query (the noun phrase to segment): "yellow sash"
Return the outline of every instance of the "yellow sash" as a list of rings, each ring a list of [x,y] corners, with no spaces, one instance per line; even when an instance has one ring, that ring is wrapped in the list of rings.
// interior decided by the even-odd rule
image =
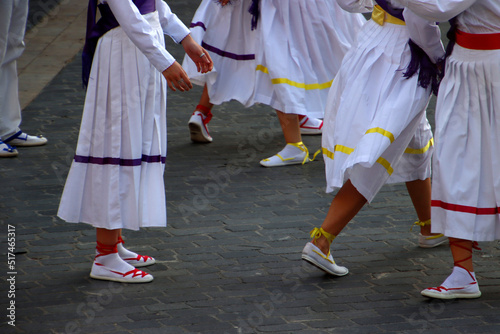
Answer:
[[[378,24],[382,26],[383,26],[385,22],[394,24],[399,25],[405,25],[405,22],[393,16],[392,16],[386,12],[378,5],[376,5],[373,10],[371,19]]]

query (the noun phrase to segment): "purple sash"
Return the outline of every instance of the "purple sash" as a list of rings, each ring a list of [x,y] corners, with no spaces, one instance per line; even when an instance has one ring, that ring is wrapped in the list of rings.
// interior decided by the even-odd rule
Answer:
[[[111,10],[108,5],[104,4],[97,5],[97,0],[89,0],[87,19],[86,39],[82,54],[82,78],[84,87],[87,87],[89,77],[92,65],[93,58],[98,41],[105,33],[119,25]],[[155,0],[132,0],[142,15],[153,12],[156,10]],[[99,8],[101,17],[96,23],[96,18],[97,8]]]

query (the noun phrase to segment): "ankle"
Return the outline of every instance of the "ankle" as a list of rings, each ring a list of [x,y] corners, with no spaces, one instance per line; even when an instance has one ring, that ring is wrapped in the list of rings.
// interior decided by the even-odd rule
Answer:
[[[430,225],[420,226],[420,231],[421,235],[425,236],[429,236],[432,235],[431,231],[431,227]]]
[[[288,142],[287,143],[285,147],[282,151],[284,153],[291,153],[293,154],[306,152],[308,155],[308,150],[306,146],[304,145],[302,141],[298,142],[294,142],[296,143]]]
[[[328,255],[328,254],[330,250],[330,245],[327,239],[323,236],[320,236],[322,237],[313,240],[312,242],[315,246],[319,248],[323,254]]]
[[[412,227],[410,230],[416,225],[420,226],[420,234],[424,236],[436,235],[436,233],[434,234],[431,233],[431,219],[430,219],[422,221],[423,220],[419,220],[413,223]]]
[[[112,245],[105,244],[98,241],[96,241],[97,245],[96,246],[96,250],[99,255],[107,255],[118,252],[117,248],[118,242]]]
[[[332,242],[335,238],[336,236],[331,234],[327,232],[322,228],[314,228],[310,233],[311,238],[313,239],[312,242],[315,246],[319,248],[325,255],[328,255],[330,251],[330,246]]]
[[[473,282],[477,282],[474,272],[468,270],[462,267],[458,266],[454,266],[452,273],[445,280],[442,285],[449,288],[454,287],[464,286]]]
[[[199,111],[200,112],[205,116],[207,116],[211,114],[211,107],[208,107],[200,104],[196,106],[195,111]]]

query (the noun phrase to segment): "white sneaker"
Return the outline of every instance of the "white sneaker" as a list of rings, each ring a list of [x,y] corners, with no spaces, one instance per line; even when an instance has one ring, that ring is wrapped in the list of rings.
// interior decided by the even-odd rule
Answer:
[[[302,252],[302,259],[310,263],[329,274],[337,276],[342,276],[346,275],[350,271],[345,267],[336,265],[330,252],[327,257],[323,254],[321,250],[312,243],[308,242],[305,246]]]
[[[424,248],[431,248],[436,247],[444,243],[448,240],[448,237],[447,237],[442,234],[428,236],[424,236],[421,234],[419,234],[419,238],[418,243],[419,243],[419,247]]]
[[[121,238],[117,246],[118,253],[121,259],[127,263],[137,268],[139,267],[143,267],[151,265],[155,263],[155,259],[153,257],[149,256],[140,255],[125,248],[123,244],[123,240]]]
[[[13,147],[8,144],[4,143],[1,139],[0,142],[0,157],[14,157],[18,155],[18,151]]]
[[[424,297],[443,299],[472,298],[479,298],[481,295],[477,281],[474,274],[460,267],[455,266],[451,275],[445,280],[441,286],[437,287],[431,287],[423,290],[421,293]]]
[[[212,114],[210,112],[206,117],[201,111],[195,111],[192,115],[188,123],[189,128],[192,141],[200,143],[209,143],[213,140],[209,133],[207,125],[212,118]]]
[[[275,155],[271,157],[261,160],[260,164],[265,167],[274,167],[299,164],[304,164],[310,161],[309,157],[309,153],[306,146],[301,142],[299,143],[288,143],[285,148]]]
[[[322,134],[322,132],[323,120],[314,118],[311,118],[306,116],[301,119],[299,123],[300,127],[300,133],[303,135],[317,135]]]
[[[25,133],[21,131],[18,131],[18,132],[11,136],[5,139],[3,139],[3,142],[8,144],[12,146],[26,147],[37,146],[45,145],[47,143],[47,139],[41,135],[37,136],[32,136]]]
[[[136,268],[122,260],[117,253],[112,253],[105,255],[97,255],[95,259],[91,270],[90,277],[95,279],[113,281],[127,283],[145,283],[153,281],[153,276],[143,271]]]

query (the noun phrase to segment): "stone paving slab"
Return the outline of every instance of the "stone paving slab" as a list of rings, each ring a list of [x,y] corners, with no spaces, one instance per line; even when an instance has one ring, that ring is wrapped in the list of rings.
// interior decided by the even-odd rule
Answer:
[[[322,223],[333,195],[324,193],[324,169],[322,159],[305,165],[271,169],[260,167],[257,160],[275,153],[284,145],[275,114],[269,107],[259,105],[246,110],[235,102],[216,107],[210,127],[215,141],[207,146],[190,143],[186,124],[201,92],[199,86],[187,93],[170,92],[168,99],[168,153],[165,177],[167,192],[168,228],[149,228],[136,232],[124,232],[129,248],[154,256],[159,262],[148,269],[156,278],[151,284],[135,285],[92,280],[88,276],[94,250],[94,229],[84,224],[67,224],[55,216],[67,172],[75,149],[84,97],[80,82],[80,60],[77,54],[23,111],[23,128],[29,132],[46,134],[49,144],[38,148],[20,148],[20,157],[0,160],[0,215],[2,267],[0,274],[2,319],[0,333],[191,333],[216,334],[229,333],[500,333],[500,272],[498,268],[499,242],[481,243],[482,251],[474,253],[477,273],[483,295],[479,300],[431,301],[420,296],[420,289],[441,282],[449,273],[452,259],[447,246],[426,250],[417,247],[417,231],[408,231],[416,217],[404,185],[385,186],[371,205],[363,209],[336,240],[333,249],[336,260],[351,270],[346,277],[331,278],[299,260],[301,249],[309,239],[308,231]],[[187,24],[195,11],[198,0],[168,1],[173,9]],[[15,269],[7,268],[7,234],[9,225],[15,226]],[[7,324],[8,303],[15,300],[15,328]],[[320,137],[305,137],[305,141],[311,151],[320,147]],[[178,60],[182,57],[182,48],[169,42],[168,47]],[[11,288],[6,280],[15,277],[15,299],[7,295]]]
[[[86,24],[87,1],[73,0],[30,0],[27,27],[27,32],[25,38],[26,49],[18,62],[19,82],[19,95],[21,108],[25,108],[55,76],[75,55],[83,46],[85,34],[84,24]]]

